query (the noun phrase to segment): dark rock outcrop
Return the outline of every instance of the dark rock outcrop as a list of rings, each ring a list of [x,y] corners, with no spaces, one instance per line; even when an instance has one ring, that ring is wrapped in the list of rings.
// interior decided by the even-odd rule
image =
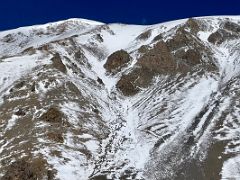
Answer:
[[[66,67],[63,63],[59,54],[57,54],[59,53],[55,54],[53,58],[51,59],[53,63],[53,66],[60,71],[64,73],[68,72],[67,71]]]
[[[51,108],[47,110],[48,111],[44,113],[40,118],[42,120],[46,121],[50,123],[61,123],[62,121],[63,114],[56,108],[55,107],[51,107]]]
[[[202,58],[200,52],[194,49],[188,49],[187,51],[181,50],[183,51],[178,51],[180,52],[176,53],[176,57],[184,62],[181,63],[185,63],[184,64],[189,66],[192,67],[196,65],[201,64],[201,60]]]
[[[200,26],[198,20],[191,18],[189,18],[186,23],[185,22],[184,28],[189,28],[191,32],[195,34],[199,32],[200,30]]]
[[[23,109],[19,108],[14,114],[18,116],[25,116],[26,114],[26,113]]]
[[[102,79],[98,77],[97,80],[98,83],[102,85],[104,85],[104,83]]]
[[[141,57],[136,64],[136,68],[131,72],[129,74],[123,75],[117,84],[117,88],[121,90],[124,95],[130,96],[135,94],[139,91],[139,87],[146,87],[150,84],[153,77],[157,74],[166,74],[171,73],[175,70],[176,66],[176,65],[168,47],[167,48],[167,44],[162,41],[158,43],[150,50]]]
[[[143,54],[148,52],[150,48],[150,47],[146,45],[142,45],[138,50],[138,52]]]
[[[119,72],[122,68],[126,66],[127,63],[131,60],[131,56],[125,51],[124,50],[121,50],[117,51],[112,54],[108,57],[107,61],[104,66],[104,67],[107,71],[111,73],[115,73]]]
[[[239,35],[235,33],[227,31],[224,29],[218,29],[217,31],[209,35],[211,36],[208,37],[208,41],[213,44],[218,45],[219,45],[226,41],[226,40],[230,40],[238,37]]]
[[[220,44],[224,41],[223,36],[223,35],[219,29],[218,31],[217,31],[213,33],[208,37],[208,41],[213,44]]]
[[[213,44],[218,45],[223,43],[224,41],[234,39],[239,37],[240,35],[240,26],[237,24],[233,22],[228,21],[223,23],[222,24],[218,30],[213,33],[208,37],[208,41],[212,43]]]
[[[125,96],[130,96],[135,95],[139,91],[134,81],[136,80],[137,76],[136,77],[134,73],[137,71],[133,71],[132,73],[125,75],[124,74],[118,82],[116,86]]]
[[[63,143],[64,141],[64,139],[61,133],[51,132],[47,133],[48,140],[49,139],[58,143]]]
[[[138,60],[137,65],[154,73],[164,73],[171,72],[175,70],[175,63],[172,55],[169,48],[168,48],[166,43],[162,41],[158,43],[150,50],[150,51],[145,54]]]
[[[138,50],[143,52],[142,55],[138,60],[133,70],[129,73],[123,75],[117,84],[117,87],[124,95],[129,96],[133,95],[139,92],[140,89],[148,87],[151,83],[154,76],[161,75],[165,75],[174,76],[179,73],[184,74],[192,71],[196,67],[201,67],[206,70],[214,70],[216,67],[212,61],[211,51],[204,46],[199,39],[196,38],[192,33],[188,32],[183,28],[185,26],[191,29],[196,33],[200,28],[198,24],[195,20],[191,19],[186,22],[186,24],[182,27],[177,28],[176,34],[165,42],[164,41],[160,41],[155,44],[152,49],[147,49],[142,47]],[[203,59],[207,61],[207,63],[203,61]]]
[[[149,30],[148,30],[140,34],[137,38],[137,40],[146,40],[150,37],[152,33],[151,29]]]
[[[54,176],[54,173],[46,168],[46,164],[47,164],[45,160],[38,158],[39,159],[34,159],[30,162],[24,159],[14,162],[10,165],[5,174],[1,179],[4,180],[34,180],[46,178],[50,180],[52,180]]]
[[[240,33],[240,25],[237,24],[233,22],[228,21],[224,23],[223,28],[224,29],[225,29],[232,32],[236,33]]]
[[[163,38],[162,34],[158,34],[160,35],[155,36],[153,40],[153,42],[158,41],[163,39]]]

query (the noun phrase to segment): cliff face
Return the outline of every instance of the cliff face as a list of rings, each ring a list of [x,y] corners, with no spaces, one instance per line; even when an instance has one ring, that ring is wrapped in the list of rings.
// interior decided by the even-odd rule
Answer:
[[[240,17],[201,17],[147,26],[115,24],[107,24],[81,19],[74,19],[37,26],[25,27],[0,33],[0,179],[16,179],[123,179],[221,179],[236,178],[240,176],[239,135],[239,115],[240,111],[239,96],[239,85],[240,63],[239,58]]]

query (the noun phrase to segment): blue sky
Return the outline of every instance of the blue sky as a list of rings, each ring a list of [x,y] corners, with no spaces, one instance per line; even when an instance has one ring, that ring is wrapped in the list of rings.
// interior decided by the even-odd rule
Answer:
[[[217,15],[240,15],[240,0],[191,0],[193,1],[181,0],[176,1],[168,0],[93,0],[19,0],[3,0],[0,4],[0,30],[11,29],[23,26],[39,24],[72,18],[85,18],[109,23],[113,22],[117,22],[135,24],[152,24],[177,19],[196,16]]]

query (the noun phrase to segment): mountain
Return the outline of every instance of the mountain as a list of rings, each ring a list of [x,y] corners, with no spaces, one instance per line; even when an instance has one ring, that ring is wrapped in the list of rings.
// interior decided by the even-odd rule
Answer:
[[[146,26],[118,24],[108,24],[82,19],[74,19],[0,32],[0,180],[46,179],[77,180],[133,179],[160,180],[239,179],[240,175],[240,78],[240,16],[214,16],[193,18]]]

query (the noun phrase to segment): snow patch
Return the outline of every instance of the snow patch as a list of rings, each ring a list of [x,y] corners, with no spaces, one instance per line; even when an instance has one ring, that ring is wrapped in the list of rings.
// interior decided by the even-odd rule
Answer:
[[[222,176],[221,180],[230,179],[240,179],[240,157],[238,154],[238,156],[231,158],[225,162],[224,162],[221,174]]]

